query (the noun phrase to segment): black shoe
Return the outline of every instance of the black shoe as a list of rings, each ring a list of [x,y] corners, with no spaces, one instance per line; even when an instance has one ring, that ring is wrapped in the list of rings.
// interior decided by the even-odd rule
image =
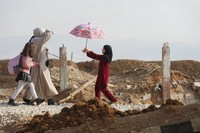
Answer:
[[[38,104],[36,105],[39,105],[45,101],[45,99],[42,99],[38,98],[36,100],[35,98],[35,102]]]
[[[8,104],[13,106],[17,106],[19,105],[15,103],[14,100],[15,99],[9,99],[9,100]]]
[[[27,99],[28,98],[23,98],[23,102],[24,101],[26,105],[30,105],[31,104],[31,100]]]
[[[30,100],[26,98],[23,98],[23,101],[26,102],[22,104],[29,105],[34,105],[34,103]]]
[[[51,98],[49,99],[48,100],[48,105],[55,105],[55,101]]]

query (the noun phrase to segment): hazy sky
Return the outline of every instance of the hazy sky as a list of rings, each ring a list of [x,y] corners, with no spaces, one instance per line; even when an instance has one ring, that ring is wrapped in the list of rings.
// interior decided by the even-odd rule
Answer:
[[[164,42],[168,42],[170,47],[171,55],[171,60],[181,60],[188,59],[200,61],[200,0],[0,0],[0,59],[7,59],[11,58],[19,53],[25,44],[31,37],[33,29],[37,27],[42,27],[54,31],[54,35],[46,45],[51,53],[59,56],[59,49],[63,44],[67,47],[68,59],[70,59],[70,53],[73,52],[75,62],[76,61],[90,60],[80,51],[84,48],[86,40],[82,38],[75,37],[69,33],[74,27],[82,23],[90,23],[99,27],[103,30],[106,35],[106,38],[102,40],[88,40],[88,48],[100,54],[104,43],[113,46],[114,60],[119,59],[153,60],[161,60],[162,56],[162,47]]]

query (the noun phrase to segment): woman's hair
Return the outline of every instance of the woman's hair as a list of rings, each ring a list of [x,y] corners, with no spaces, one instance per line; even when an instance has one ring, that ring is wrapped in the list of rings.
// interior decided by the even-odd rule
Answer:
[[[103,47],[105,51],[103,55],[106,60],[110,63],[112,60],[113,55],[112,48],[110,45],[104,45],[104,47]]]
[[[34,57],[36,53],[36,49],[34,43],[30,42],[26,43],[26,45],[24,47],[23,52],[22,50],[21,55],[26,56]]]

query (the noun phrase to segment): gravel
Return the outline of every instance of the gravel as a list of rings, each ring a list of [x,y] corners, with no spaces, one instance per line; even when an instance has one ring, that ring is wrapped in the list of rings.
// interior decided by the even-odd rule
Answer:
[[[47,111],[52,115],[60,113],[61,109],[65,107],[69,107],[69,108],[73,106],[73,104],[71,103],[66,103],[58,105],[47,105],[46,103],[42,103],[42,104],[38,106],[36,105],[31,106],[29,105],[23,105],[22,103],[18,106],[12,106],[7,104],[8,101],[1,101],[0,99],[0,128],[1,128],[12,123],[17,123],[21,121],[26,122],[30,120],[31,120],[32,117],[36,115],[42,115],[46,113]]]
[[[72,103],[66,103],[58,105],[47,105],[46,103],[42,103],[42,104],[38,106],[36,105],[31,106],[29,105],[23,105],[21,102],[19,106],[12,106],[7,104],[8,101],[6,101],[0,100],[0,129],[5,126],[10,124],[22,122],[25,123],[31,120],[33,116],[38,115],[43,115],[48,111],[51,115],[58,114],[59,114],[61,110],[65,107],[71,108],[74,104]],[[123,111],[132,110],[142,110],[149,107],[149,105],[143,105],[125,104],[119,104],[115,103],[110,105],[112,106],[112,107],[117,109],[123,112]]]

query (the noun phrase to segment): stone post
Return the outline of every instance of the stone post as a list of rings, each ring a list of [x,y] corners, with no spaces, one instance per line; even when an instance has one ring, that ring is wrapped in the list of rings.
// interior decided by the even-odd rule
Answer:
[[[166,103],[166,100],[171,98],[170,93],[171,78],[170,73],[171,66],[170,61],[170,49],[168,43],[164,43],[162,50],[162,85],[163,91],[162,89],[163,97],[163,103]]]
[[[71,52],[71,61],[73,61],[73,52]]]
[[[66,46],[65,48],[63,44],[62,48],[61,46],[59,50],[60,54],[60,59],[59,63],[60,69],[60,89],[61,91],[67,88],[67,76],[68,78],[67,73],[67,57]]]

